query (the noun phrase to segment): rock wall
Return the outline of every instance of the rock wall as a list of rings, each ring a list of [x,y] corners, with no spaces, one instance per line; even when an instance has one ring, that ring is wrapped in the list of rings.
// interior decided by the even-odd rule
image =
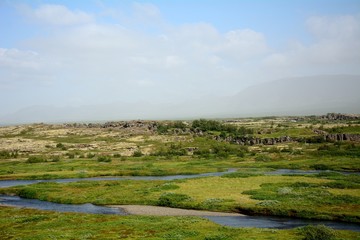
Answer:
[[[349,134],[340,133],[336,134],[328,134],[324,135],[324,140],[327,141],[333,142],[336,141],[360,141],[360,134]]]
[[[266,145],[274,145],[278,143],[285,143],[292,142],[295,140],[288,136],[284,136],[276,138],[265,138],[245,137],[239,137],[235,138],[231,137],[222,138],[219,136],[215,136],[214,139],[218,141],[224,141],[233,143],[241,145],[257,145],[261,144]]]
[[[355,114],[347,114],[333,113],[329,113],[327,114],[319,117],[322,119],[331,120],[331,121],[344,120],[360,120],[360,116]]]

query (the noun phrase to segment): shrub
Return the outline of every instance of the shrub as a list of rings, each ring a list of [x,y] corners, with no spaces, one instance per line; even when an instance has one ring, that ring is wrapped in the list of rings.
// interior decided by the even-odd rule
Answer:
[[[106,156],[100,155],[102,156],[98,156],[97,161],[100,162],[111,162],[112,160],[110,156]]]
[[[237,157],[241,158],[245,157],[245,153],[242,151],[240,151],[237,153]]]
[[[167,132],[169,128],[167,125],[162,124],[158,124],[157,127],[157,131],[159,134],[163,134],[167,133]]]
[[[335,239],[335,231],[330,228],[323,225],[315,225],[317,226],[311,225],[309,225],[304,227],[300,229],[301,234],[305,237],[302,239],[307,240],[328,240]]]
[[[140,150],[136,150],[133,154],[133,157],[139,157],[143,156],[143,154]]]
[[[330,182],[323,184],[323,186],[332,188],[343,189],[360,189],[360,185],[359,184],[348,181],[341,181],[342,180],[338,181]]]
[[[316,170],[327,170],[332,169],[330,167],[324,164],[313,164],[315,165],[311,165],[310,167]]]
[[[67,155],[69,159],[74,159],[75,158],[75,154],[73,153],[68,153],[65,155]]]
[[[180,194],[168,192],[163,194],[159,197],[158,204],[159,206],[174,207],[179,207],[181,203],[182,202],[191,200],[191,199],[188,195],[184,194]]]
[[[27,160],[26,162],[29,163],[35,163],[46,162],[46,159],[44,157],[40,156],[30,156]]]
[[[59,162],[60,160],[60,156],[53,156],[51,160],[53,161],[51,162]]]
[[[23,197],[21,198],[26,198],[33,199],[37,198],[37,195],[36,190],[29,188],[24,188],[22,189],[18,192],[18,196]]]
[[[16,158],[18,157],[18,153],[17,151],[13,152],[8,151],[6,150],[2,150],[4,151],[0,151],[0,159]]]
[[[234,172],[232,173],[224,174],[224,175],[220,177],[225,178],[246,178],[250,177],[259,176],[263,174],[254,173],[242,172]]]
[[[62,143],[57,143],[56,146],[56,148],[60,148],[62,150],[67,150],[67,147]]]

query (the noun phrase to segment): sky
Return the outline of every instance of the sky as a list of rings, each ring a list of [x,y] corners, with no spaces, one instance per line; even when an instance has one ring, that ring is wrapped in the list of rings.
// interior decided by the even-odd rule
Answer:
[[[360,75],[360,0],[271,0],[232,0],[215,1],[209,0],[185,1],[174,0],[140,1],[108,1],[94,0],[82,1],[32,0],[0,0],[0,116],[12,113],[24,108],[43,105],[60,107],[99,104],[140,102],[166,103],[196,100],[205,97],[231,96],[250,86],[284,78],[320,75],[345,74]]]

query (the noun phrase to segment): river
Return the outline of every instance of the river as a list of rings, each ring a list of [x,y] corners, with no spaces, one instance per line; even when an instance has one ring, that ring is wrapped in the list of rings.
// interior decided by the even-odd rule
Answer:
[[[330,221],[314,220],[290,218],[265,216],[208,216],[204,215],[203,217],[224,226],[239,227],[275,228],[276,229],[287,229],[304,226],[311,224],[322,224],[335,229],[346,230],[350,230],[360,232],[360,225],[355,223],[350,223]],[[130,215],[123,210],[124,209],[104,206],[97,206],[89,203],[83,204],[62,204],[38,200],[36,199],[26,199],[16,196],[12,196],[0,195],[0,205],[30,208],[42,210],[48,210],[60,212],[73,212],[99,214]]]
[[[264,216],[202,216],[205,218],[224,226],[239,227],[247,227],[268,228],[285,229],[303,226],[311,224],[322,224],[337,229],[343,229],[355,231],[360,231],[360,225],[355,223],[350,223],[331,221],[312,220],[291,218]],[[125,211],[120,208],[116,208],[101,206],[97,206],[89,203],[78,205],[53,203],[34,199],[26,199],[15,196],[0,195],[0,205],[5,205],[55,211],[62,212],[77,212],[97,214],[107,214],[128,215]],[[217,172],[189,175],[154,176],[139,176],[117,177],[104,177],[82,178],[61,179],[43,180],[4,180],[0,181],[0,187],[2,188],[20,185],[27,185],[42,182],[50,182],[65,183],[81,181],[93,181],[116,180],[169,180],[219,176],[236,171],[236,169],[229,169],[228,171],[222,172]],[[302,174],[315,174],[329,171],[315,170],[301,170],[279,169],[278,170],[266,172],[265,175]],[[356,172],[355,174],[360,174]]]

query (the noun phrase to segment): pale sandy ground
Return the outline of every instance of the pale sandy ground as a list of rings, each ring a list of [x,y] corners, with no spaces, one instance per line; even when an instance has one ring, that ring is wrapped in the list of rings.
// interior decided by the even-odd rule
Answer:
[[[191,210],[175,208],[164,207],[154,206],[132,205],[109,205],[109,207],[121,208],[122,209],[126,212],[132,215],[140,215],[161,216],[244,216],[244,215],[236,213],[232,213],[214,212],[207,211]]]

